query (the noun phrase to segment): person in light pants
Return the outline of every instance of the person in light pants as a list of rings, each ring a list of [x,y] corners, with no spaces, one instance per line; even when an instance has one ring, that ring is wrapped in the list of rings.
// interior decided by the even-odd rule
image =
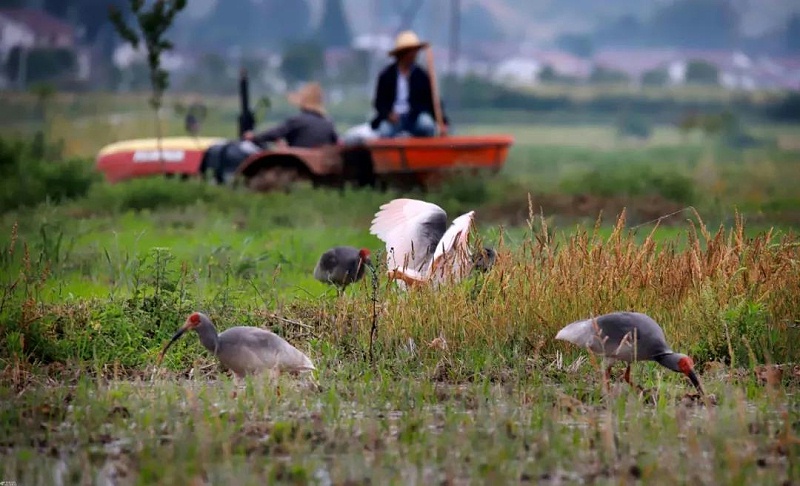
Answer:
[[[435,136],[438,130],[439,135],[446,135],[448,131],[448,121],[442,106],[443,123],[438,127],[434,117],[434,104],[430,78],[427,72],[415,62],[420,49],[429,45],[421,41],[413,31],[403,31],[396,37],[395,47],[388,53],[395,58],[395,62],[385,68],[379,75],[374,102],[374,107],[377,114],[371,123],[371,128],[376,131],[379,137],[386,138],[401,136],[428,137]]]

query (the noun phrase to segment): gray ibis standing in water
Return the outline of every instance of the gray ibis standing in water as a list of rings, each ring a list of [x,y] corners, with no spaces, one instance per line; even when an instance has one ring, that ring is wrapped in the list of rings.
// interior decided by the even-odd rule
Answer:
[[[339,246],[331,249],[322,254],[313,272],[315,278],[321,282],[331,284],[337,287],[340,294],[344,291],[347,286],[362,279],[365,271],[365,267],[372,266],[370,258],[370,251],[365,248],[359,249],[348,246]]]
[[[169,347],[181,337],[187,330],[195,330],[198,334],[202,345],[219,359],[223,366],[234,372],[238,378],[266,371],[276,374],[283,372],[297,372],[310,371],[315,369],[311,360],[303,353],[279,336],[267,330],[255,327],[241,326],[232,327],[218,334],[209,317],[199,312],[194,312],[186,320],[184,324],[161,351],[158,360],[159,366]]]
[[[616,312],[589,319],[572,322],[557,333],[556,339],[567,341],[582,347],[588,347],[590,351],[605,357],[608,364],[605,375],[610,378],[611,367],[618,360],[628,363],[624,378],[631,386],[635,386],[630,378],[631,362],[636,361],[654,361],[671,370],[682,373],[687,376],[700,393],[704,393],[698,378],[695,373],[693,360],[687,355],[673,352],[667,342],[662,328],[650,317],[642,313],[630,312]]]
[[[474,211],[470,211],[456,218],[448,228],[448,216],[442,208],[435,204],[413,199],[401,198],[382,205],[372,221],[370,233],[375,235],[386,244],[388,277],[410,286],[431,281],[436,285],[447,282],[458,282],[467,276],[473,269],[488,270],[494,262],[495,254],[494,250],[486,248],[477,255],[472,255],[468,246],[468,238],[473,227]]]

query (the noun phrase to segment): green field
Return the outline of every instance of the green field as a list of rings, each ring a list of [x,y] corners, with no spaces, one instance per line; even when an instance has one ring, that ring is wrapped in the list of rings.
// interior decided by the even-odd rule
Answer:
[[[3,164],[15,150],[0,150],[6,193],[44,192],[50,201],[5,209],[0,220],[0,480],[23,484],[531,484],[795,484],[800,478],[800,248],[795,232],[800,224],[798,126],[751,125],[759,144],[738,149],[696,133],[684,136],[671,126],[659,125],[647,141],[620,138],[612,125],[516,124],[460,126],[461,133],[512,133],[517,141],[504,170],[494,179],[459,178],[427,193],[405,194],[441,204],[451,217],[475,208],[479,233],[474,243],[496,247],[499,257],[493,270],[448,288],[401,293],[378,272],[376,285],[369,276],[341,296],[310,275],[321,252],[334,245],[365,246],[382,262],[381,243],[367,232],[374,212],[399,193],[348,189],[342,192],[301,187],[289,194],[256,194],[197,181],[146,180],[112,186],[92,179],[82,185],[87,162],[58,173],[58,161],[25,160],[16,173]],[[614,310],[640,310],[660,321],[674,350],[692,355],[711,399],[695,401],[689,381],[651,362],[634,365],[634,379],[648,390],[641,394],[620,382],[603,392],[601,365],[581,350],[553,339],[559,328],[573,320]],[[206,312],[220,329],[243,324],[270,328],[310,355],[319,370],[313,378],[257,377],[237,385],[191,333],[174,346],[160,370],[154,367],[157,353],[191,311]],[[151,136],[146,112],[109,125],[108,112],[134,113],[135,99],[81,99],[81,113],[71,118],[60,104],[51,114],[48,138],[63,139],[65,156],[90,156],[103,144],[121,137]],[[23,174],[41,170],[57,188],[81,186],[75,195],[57,198]],[[206,127],[208,134],[230,135],[234,122],[221,116]],[[10,122],[7,133],[29,134],[30,127]],[[180,133],[179,119],[167,119],[168,133]],[[97,114],[87,117],[85,107],[94,102]],[[370,360],[370,330],[377,327]]]

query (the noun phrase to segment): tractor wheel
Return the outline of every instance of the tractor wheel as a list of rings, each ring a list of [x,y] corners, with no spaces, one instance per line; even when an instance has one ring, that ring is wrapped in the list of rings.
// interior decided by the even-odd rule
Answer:
[[[296,167],[271,166],[261,169],[247,181],[247,187],[252,190],[260,192],[267,192],[277,190],[282,190],[286,192],[290,192],[293,184],[305,178]]]

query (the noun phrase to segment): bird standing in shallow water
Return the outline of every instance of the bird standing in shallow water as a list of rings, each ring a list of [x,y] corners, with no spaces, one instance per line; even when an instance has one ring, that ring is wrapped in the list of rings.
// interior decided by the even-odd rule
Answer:
[[[270,331],[255,327],[241,326],[232,327],[218,334],[211,320],[204,314],[195,311],[187,319],[184,324],[161,351],[158,360],[159,366],[169,347],[181,337],[187,330],[195,330],[198,334],[202,345],[219,359],[224,366],[234,372],[238,378],[266,371],[276,374],[282,372],[299,372],[316,370],[313,363],[307,356],[282,338]]]
[[[486,270],[494,261],[494,250],[484,249],[485,256],[473,257],[468,246],[468,238],[474,222],[474,211],[470,211],[456,218],[448,229],[447,214],[442,208],[434,204],[418,200],[401,198],[382,205],[372,221],[370,231],[386,244],[388,276],[404,284],[412,285],[430,282],[437,284],[460,281],[470,273],[477,263],[480,269]]]
[[[318,281],[336,286],[339,294],[343,293],[347,286],[362,279],[366,268],[372,266],[369,250],[365,248],[359,249],[348,246],[340,246],[331,249],[322,254],[314,270],[313,275]]]
[[[686,375],[701,394],[705,393],[694,371],[694,363],[689,356],[673,352],[667,343],[663,330],[653,319],[643,313],[629,312],[615,312],[594,318],[574,322],[561,329],[555,339],[567,341],[582,347],[587,347],[594,353],[604,356],[608,362],[606,377],[610,378],[611,367],[618,360],[628,362],[624,378],[631,386],[635,386],[630,378],[631,362],[637,361],[653,360],[667,368]]]

